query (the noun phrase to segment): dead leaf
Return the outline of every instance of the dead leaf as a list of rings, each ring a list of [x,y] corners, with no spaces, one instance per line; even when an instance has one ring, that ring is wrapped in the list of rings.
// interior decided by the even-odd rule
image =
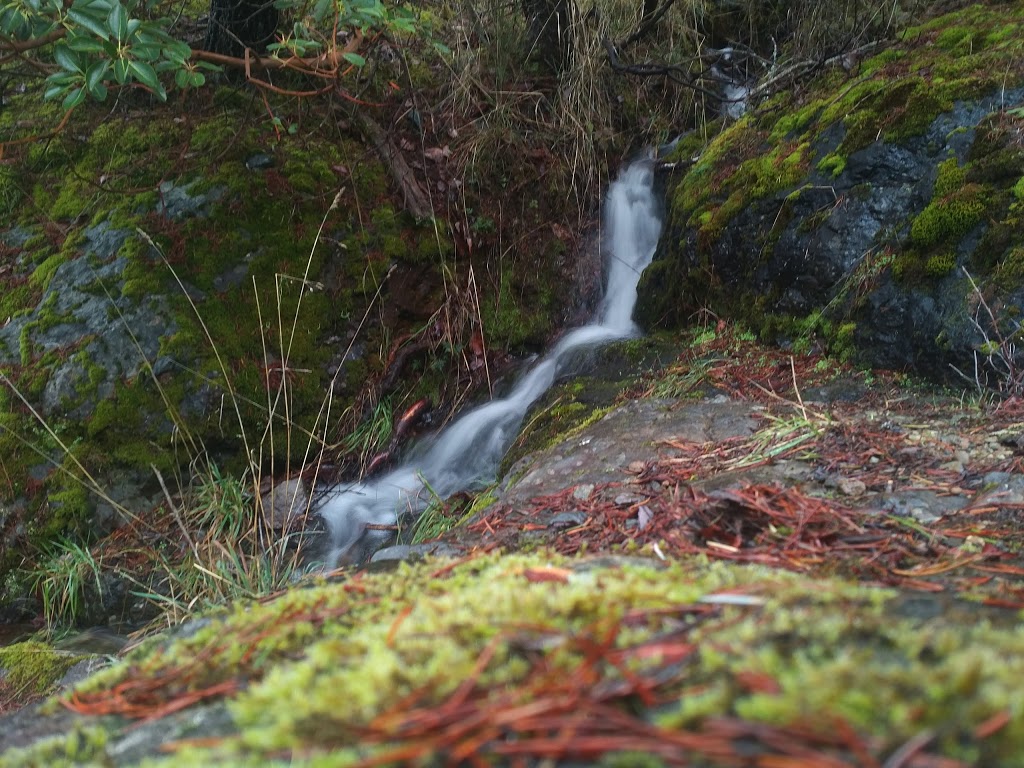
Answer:
[[[447,145],[442,148],[434,147],[425,149],[423,153],[426,158],[435,162],[439,162],[450,157],[451,151]]]

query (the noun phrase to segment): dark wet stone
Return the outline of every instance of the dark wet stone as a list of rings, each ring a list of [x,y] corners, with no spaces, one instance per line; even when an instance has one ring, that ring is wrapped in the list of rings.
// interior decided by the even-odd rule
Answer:
[[[587,521],[588,517],[586,513],[579,511],[572,511],[559,513],[553,516],[548,523],[548,528],[556,530],[561,530],[575,527],[583,524]]]
[[[245,161],[245,165],[247,169],[252,171],[259,170],[265,170],[274,166],[275,162],[272,155],[265,153],[258,153],[248,157]]]

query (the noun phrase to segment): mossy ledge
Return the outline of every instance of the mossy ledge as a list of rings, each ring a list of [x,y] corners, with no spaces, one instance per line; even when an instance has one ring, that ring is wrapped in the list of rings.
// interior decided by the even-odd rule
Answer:
[[[76,702],[109,701],[113,691],[146,690],[156,709],[202,691],[219,691],[204,708],[147,724],[141,738],[132,724],[114,719],[80,718],[72,746],[85,764],[105,764],[117,753],[119,764],[176,765],[354,765],[407,746],[395,732],[371,745],[385,712],[392,720],[411,707],[437,708],[457,697],[473,697],[483,707],[499,693],[519,692],[529,701],[531,680],[545,674],[593,674],[589,689],[619,685],[631,675],[664,675],[658,708],[632,703],[633,714],[664,732],[699,732],[717,715],[780,727],[840,722],[884,755],[929,728],[936,734],[932,749],[979,766],[1019,766],[1024,752],[1024,693],[1017,684],[1024,667],[1019,650],[1020,632],[1012,616],[966,604],[952,611],[920,611],[921,595],[908,603],[895,591],[701,559],[671,564],[636,557],[566,558],[542,553],[402,564],[392,573],[364,573],[347,581],[292,590],[270,601],[242,604],[188,624],[171,639],[152,638],[117,665],[88,679],[75,692]],[[220,736],[189,743],[187,731],[204,716],[222,724]],[[8,751],[0,761],[4,768],[39,764],[39,751]],[[497,737],[476,745],[482,756],[504,741]],[[969,622],[942,617],[958,611],[976,612]],[[994,716],[1006,720],[994,733],[984,727]],[[596,643],[605,648],[598,662],[586,649]],[[699,764],[718,765],[709,755],[693,754]],[[444,759],[423,744],[422,759]],[[53,740],[37,747],[53,759]]]

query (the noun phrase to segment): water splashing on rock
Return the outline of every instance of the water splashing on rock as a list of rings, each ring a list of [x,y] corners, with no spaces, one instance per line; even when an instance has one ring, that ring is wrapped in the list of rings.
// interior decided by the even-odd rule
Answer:
[[[330,544],[329,565],[351,557],[355,548],[363,555],[384,543],[389,536],[373,527],[394,525],[402,516],[416,516],[427,506],[434,494],[443,499],[457,492],[494,479],[504,453],[518,434],[519,427],[530,406],[549,388],[575,351],[636,335],[637,329],[632,320],[639,278],[652,259],[662,227],[653,187],[653,163],[642,159],[628,166],[608,189],[603,212],[607,279],[604,297],[594,322],[569,332],[518,381],[509,395],[472,409],[418,447],[401,467],[377,477],[332,489],[317,511],[326,523]]]

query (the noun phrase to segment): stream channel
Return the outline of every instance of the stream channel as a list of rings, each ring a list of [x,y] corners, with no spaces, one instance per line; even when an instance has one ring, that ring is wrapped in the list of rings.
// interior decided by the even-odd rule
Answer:
[[[444,429],[418,443],[401,466],[381,476],[331,489],[317,511],[327,526],[329,542],[326,566],[364,558],[389,541],[392,534],[386,529],[405,517],[416,518],[434,498],[447,498],[453,494],[492,481],[530,406],[549,389],[578,352],[637,335],[638,329],[632,320],[640,276],[652,259],[657,246],[662,224],[654,186],[654,162],[647,157],[630,163],[609,187],[602,212],[603,237],[601,243],[605,265],[605,293],[593,322],[570,331],[525,372],[506,397],[495,399],[465,413]]]

